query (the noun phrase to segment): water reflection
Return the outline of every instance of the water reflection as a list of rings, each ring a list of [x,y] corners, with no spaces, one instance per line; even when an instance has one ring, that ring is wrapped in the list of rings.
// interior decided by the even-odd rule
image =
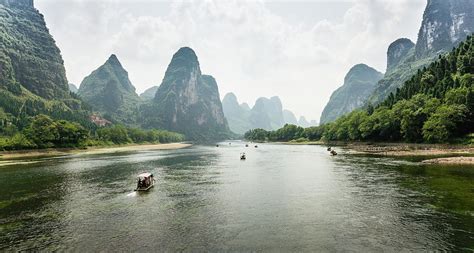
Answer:
[[[154,250],[189,251],[193,250],[272,251],[345,251],[456,250],[473,248],[473,235],[474,225],[472,220],[473,172],[465,167],[444,168],[421,165],[415,161],[352,155],[329,156],[323,146],[293,146],[262,144],[258,149],[245,147],[243,142],[234,145],[196,146],[188,149],[85,156],[42,160],[37,163],[3,167],[0,171],[0,249],[21,250],[29,249],[102,251],[127,250]],[[150,192],[134,193],[136,175],[144,171],[153,172],[158,183]],[[247,160],[241,161],[238,154],[247,152]]]

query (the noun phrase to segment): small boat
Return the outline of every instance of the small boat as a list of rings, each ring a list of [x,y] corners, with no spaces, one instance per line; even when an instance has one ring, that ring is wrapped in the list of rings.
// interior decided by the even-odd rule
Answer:
[[[240,156],[241,161],[242,160],[246,160],[246,154],[244,153],[243,152]]]
[[[337,152],[335,150],[331,150],[330,152],[331,156],[333,156],[337,155]]]
[[[246,144],[245,147],[248,147],[250,145]]]
[[[331,151],[332,149],[333,148],[329,147],[328,146],[327,151]]]
[[[217,147],[219,147],[218,143],[216,146]]]
[[[136,187],[135,191],[147,191],[154,186],[155,180],[153,174],[148,172],[146,172],[139,174],[137,177],[137,189]]]
[[[258,145],[253,146],[256,148],[258,148]]]

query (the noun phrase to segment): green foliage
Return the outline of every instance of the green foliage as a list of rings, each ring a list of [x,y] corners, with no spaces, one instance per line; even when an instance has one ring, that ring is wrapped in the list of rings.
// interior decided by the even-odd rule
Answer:
[[[116,144],[122,144],[131,143],[132,141],[128,135],[128,131],[127,130],[124,126],[120,125],[113,125],[115,126],[104,128],[102,128],[97,131],[97,133],[99,140],[106,141],[110,141]]]
[[[98,140],[104,143],[110,142],[116,144],[139,143],[161,143],[180,142],[185,139],[183,135],[177,133],[161,130],[144,130],[137,128],[127,128],[123,126],[119,125],[115,125],[110,127],[102,128],[97,131]]]
[[[116,56],[112,55],[105,63],[83,80],[78,91],[78,95],[85,101],[92,106],[94,110],[98,111],[112,121],[120,124],[133,125],[137,125],[137,120],[138,110],[141,100],[135,91],[135,88],[130,81],[126,70],[124,69]]]
[[[166,129],[184,134],[189,140],[204,141],[217,140],[232,137],[233,135],[230,131],[223,113],[217,83],[215,79],[211,76],[201,74],[198,60],[193,50],[189,48],[181,48],[173,57],[168,67],[163,81],[159,87],[153,100],[143,105],[140,109],[140,115],[139,119],[142,127],[151,129],[156,128]]]
[[[88,133],[82,126],[77,123],[64,120],[55,121],[46,115],[37,115],[28,128],[24,131],[27,137],[39,148],[64,147],[76,147],[81,145],[88,137]]]
[[[465,120],[467,112],[468,111],[465,105],[453,104],[448,105],[443,105],[437,109],[435,113],[424,123],[423,128],[423,136],[426,141],[431,142],[445,142],[452,138],[455,132],[459,127]]]
[[[55,121],[48,116],[40,114],[34,118],[28,127],[20,132],[3,133],[6,134],[6,137],[0,137],[0,149],[5,150],[13,150],[37,148],[68,147],[75,147],[82,146],[84,141],[88,138],[88,132],[82,126],[77,123],[64,120]]]
[[[267,140],[270,132],[260,128],[256,128],[258,129],[253,129],[248,131],[244,134],[244,138],[248,140],[255,141],[260,141],[262,142]]]
[[[341,116],[350,112],[356,108],[361,108],[366,100],[374,90],[378,81],[383,78],[383,74],[368,66],[363,64],[357,64],[348,72],[344,79],[344,84],[339,88],[333,92],[329,101],[322,112],[320,122],[323,123],[327,123],[335,120]]]
[[[449,54],[439,57],[439,60],[415,74],[396,94],[392,94],[380,105],[375,108],[369,107],[365,110],[359,109],[339,118],[334,122],[315,127],[304,129],[302,133],[294,134],[276,134],[280,133],[290,133],[288,125],[276,131],[269,132],[259,129],[251,130],[245,134],[245,139],[254,140],[287,141],[305,137],[309,140],[344,141],[370,140],[375,141],[446,142],[458,139],[464,139],[467,134],[474,133],[474,37],[470,36]],[[463,142],[470,142],[470,138]]]
[[[56,45],[45,24],[43,16],[32,6],[17,6],[13,4],[0,5],[0,87],[15,94],[19,94],[21,90],[20,85],[26,88],[33,93],[43,98],[50,99],[56,99],[67,98],[69,94],[63,61],[59,50]]]

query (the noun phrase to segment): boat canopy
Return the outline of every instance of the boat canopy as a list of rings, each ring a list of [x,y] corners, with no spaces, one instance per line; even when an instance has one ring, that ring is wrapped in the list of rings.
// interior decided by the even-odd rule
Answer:
[[[153,174],[148,172],[144,172],[146,173],[142,173],[137,176],[139,178],[147,178],[153,176]]]

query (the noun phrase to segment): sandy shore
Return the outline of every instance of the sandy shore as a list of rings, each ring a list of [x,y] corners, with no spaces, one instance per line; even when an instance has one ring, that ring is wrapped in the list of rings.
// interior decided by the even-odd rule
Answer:
[[[465,157],[461,156],[459,157],[455,157],[439,158],[431,159],[422,161],[422,163],[433,164],[459,164],[474,165],[474,157]]]
[[[363,144],[355,143],[353,144],[348,144],[347,146],[351,151],[353,153],[361,153],[385,156],[429,156],[452,155],[460,156],[461,155],[474,155],[474,147],[469,146],[443,145],[419,144],[392,143],[386,144]]]
[[[20,151],[4,152],[0,152],[0,160],[4,160],[24,158],[33,157],[45,157],[60,156],[75,155],[79,154],[83,155],[100,154],[114,153],[123,152],[140,151],[149,150],[164,150],[185,148],[190,146],[193,144],[179,143],[170,143],[166,144],[157,144],[131,145],[108,147],[90,147],[86,149],[57,149],[35,150]],[[5,163],[3,161],[0,165]]]

